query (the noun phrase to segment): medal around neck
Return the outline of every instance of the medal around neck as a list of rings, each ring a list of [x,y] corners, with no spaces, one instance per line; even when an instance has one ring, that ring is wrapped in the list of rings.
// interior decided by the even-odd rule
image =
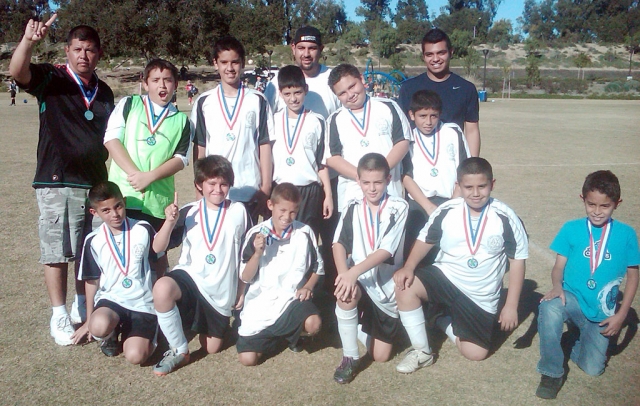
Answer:
[[[84,114],[85,119],[89,121],[93,120],[94,116],[94,113],[90,110],[86,110]]]

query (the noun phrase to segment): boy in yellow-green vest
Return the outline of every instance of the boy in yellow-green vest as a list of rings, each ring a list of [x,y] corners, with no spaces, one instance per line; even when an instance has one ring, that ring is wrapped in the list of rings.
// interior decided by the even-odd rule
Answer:
[[[109,173],[109,180],[117,184],[125,197],[128,217],[149,222],[158,231],[165,220],[164,208],[174,201],[174,175],[188,165],[188,154],[192,132],[188,117],[176,109],[170,102],[178,84],[178,70],[172,63],[161,59],[154,59],[145,66],[143,86],[147,94],[140,96],[135,95],[123,98],[117,105],[110,117],[104,139],[104,144],[113,159]],[[158,278],[162,276],[168,265],[165,255],[150,265]]]

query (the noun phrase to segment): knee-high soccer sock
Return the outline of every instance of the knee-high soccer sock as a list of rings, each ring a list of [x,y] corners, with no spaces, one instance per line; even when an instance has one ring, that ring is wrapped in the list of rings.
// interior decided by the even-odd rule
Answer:
[[[336,305],[335,313],[337,318],[338,326],[338,330],[343,347],[343,352],[344,356],[353,358],[354,360],[359,358],[359,354],[357,341],[358,329],[358,317],[357,308],[349,310],[344,310]]]
[[[188,343],[182,327],[182,323],[178,308],[176,305],[172,309],[165,313],[157,312],[158,323],[169,344],[170,348],[175,349],[178,353],[183,354],[188,353]]]
[[[449,339],[453,344],[456,344],[456,340],[457,336],[453,333],[452,325],[452,321],[450,317],[448,316],[443,316],[436,319],[436,324],[441,330],[445,332]]]
[[[408,311],[399,311],[399,315],[402,323],[410,339],[413,349],[421,351],[430,354],[431,350],[428,339],[425,319],[422,307]]]

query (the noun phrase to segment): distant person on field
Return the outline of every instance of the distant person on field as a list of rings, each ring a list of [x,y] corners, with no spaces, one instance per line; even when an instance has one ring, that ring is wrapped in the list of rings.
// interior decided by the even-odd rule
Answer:
[[[86,318],[84,284],[76,280],[76,296],[69,316],[66,309],[66,294],[68,263],[79,257],[84,237],[92,230],[91,215],[86,201],[88,190],[97,183],[107,180],[106,162],[108,153],[102,142],[108,118],[114,106],[114,96],[109,86],[98,78],[94,71],[102,54],[98,33],[91,27],[82,25],[74,28],[68,34],[65,49],[67,65],[30,64],[33,49],[46,35],[58,15],[54,14],[47,22],[29,20],[23,37],[12,57],[9,68],[10,73],[18,85],[37,98],[39,105],[39,115],[40,123],[36,173],[33,185],[35,189],[40,212],[39,231],[41,253],[40,261],[44,266],[44,276],[53,311],[50,326],[50,333],[58,345],[71,345],[74,330],[72,323],[84,322]],[[76,270],[80,264],[76,260]]]
[[[259,215],[267,213],[266,202],[271,192],[273,170],[271,144],[274,140],[273,135],[273,118],[268,102],[262,93],[243,86],[241,78],[245,62],[245,48],[236,38],[228,36],[216,42],[213,49],[214,63],[221,77],[219,86],[202,94],[196,101],[191,113],[191,120],[195,129],[195,140],[194,157],[199,158],[215,154],[222,155],[230,161],[234,168],[235,183],[229,194],[230,200],[243,202],[250,212],[252,221],[255,225]]]
[[[402,83],[399,94],[398,102],[404,112],[408,114],[412,94],[423,89],[435,91],[441,97],[443,104],[443,110],[440,118],[442,122],[457,124],[464,132],[472,156],[479,156],[480,148],[479,109],[478,95],[475,85],[450,71],[450,62],[453,52],[450,39],[444,31],[434,28],[426,33],[422,40],[422,56],[428,71]]]
[[[178,69],[171,63],[162,59],[154,59],[148,63],[144,70],[143,86],[147,94],[142,96],[128,96],[120,100],[110,117],[104,139],[104,145],[108,149],[113,160],[109,172],[109,180],[117,184],[126,198],[127,215],[131,218],[148,221],[156,231],[161,229],[165,218],[165,208],[174,200],[175,186],[174,175],[188,165],[188,155],[191,139],[191,128],[188,116],[178,111],[171,101],[178,84]],[[167,257],[162,254],[157,261],[152,261],[152,267],[158,278],[162,277],[168,265]]]
[[[241,323],[238,331],[239,337],[236,345],[240,362],[245,366],[255,366],[263,354],[272,354],[277,350],[279,342],[286,341],[293,352],[302,351],[303,342],[300,335],[309,336],[317,334],[322,326],[318,308],[312,303],[314,287],[323,271],[323,265],[314,234],[309,226],[295,220],[301,196],[297,187],[289,183],[281,183],[275,187],[268,204],[273,216],[249,230],[243,247],[240,268],[240,277],[248,286],[244,302],[244,307],[240,315]]]
[[[73,337],[76,344],[84,338],[89,340],[93,337],[101,339],[100,350],[107,356],[116,356],[120,351],[118,336],[121,335],[121,347],[125,357],[131,364],[140,364],[145,362],[155,349],[158,324],[153,304],[150,262],[155,257],[155,251],[152,247],[155,231],[149,223],[126,217],[125,200],[116,184],[112,182],[104,182],[92,187],[88,196],[92,214],[103,221],[102,225],[87,236],[84,245],[80,270],[78,278],[86,283],[87,307],[87,322],[75,332]]]
[[[457,195],[457,169],[460,163],[470,156],[468,145],[460,127],[453,123],[445,123],[440,120],[440,115],[442,111],[442,101],[436,92],[426,90],[422,90],[413,94],[410,105],[409,116],[414,123],[413,140],[410,145],[409,152],[404,158],[402,164],[402,177],[409,205],[405,246],[405,256],[408,254],[420,231],[428,221],[429,217],[439,205]]]
[[[564,323],[577,330],[579,335],[570,353],[570,359],[588,375],[599,376],[604,372],[611,337],[617,336],[623,327],[638,287],[640,254],[635,230],[627,225],[612,218],[613,213],[622,201],[619,179],[610,171],[601,170],[589,174],[584,181],[581,194],[587,217],[566,222],[550,245],[557,255],[551,274],[553,288],[543,297],[539,306],[538,329],[540,340],[540,360],[536,369],[542,375],[536,394],[539,398],[552,399],[556,397],[566,378],[567,371],[564,367],[565,358],[561,343]],[[622,302],[618,307],[619,287],[626,275],[626,281]]]
[[[197,95],[198,91],[197,87],[190,81],[192,80],[188,80],[186,85],[185,88],[189,102],[190,107],[193,103],[193,98]]]
[[[183,80],[187,80],[188,67],[184,65],[183,64],[179,71],[180,73],[180,79]]]
[[[364,344],[374,361],[385,362],[390,359],[394,343],[400,327],[394,289],[393,274],[403,263],[403,242],[408,205],[402,197],[391,195],[386,191],[391,179],[389,164],[383,155],[376,153],[367,153],[360,159],[357,168],[357,182],[365,198],[351,200],[341,216],[333,242],[333,248],[338,274],[335,283],[336,306],[335,310],[342,347],[343,359],[334,372],[334,380],[342,385],[351,382],[362,367],[359,354],[358,339]]]
[[[428,302],[430,306],[438,306],[442,312],[435,319],[435,324],[444,331],[448,338],[465,358],[475,361],[484,360],[489,354],[495,327],[499,324],[502,331],[511,331],[518,326],[518,305],[525,274],[525,261],[528,256],[528,239],[522,222],[514,212],[503,203],[491,197],[494,183],[492,168],[488,161],[482,158],[472,157],[462,162],[458,168],[457,180],[462,196],[441,204],[432,214],[416,240],[404,266],[395,273],[396,295],[400,318],[410,340],[412,347],[396,368],[400,373],[411,373],[434,362],[434,357],[428,340],[425,318],[422,306],[423,302]],[[498,311],[503,278],[509,262],[509,289],[503,309]],[[421,262],[436,244],[441,249],[432,265]]]
[[[10,106],[14,106],[16,105],[15,101],[17,90],[17,86],[15,80],[12,79],[9,86],[9,90],[11,101]]]
[[[274,169],[274,184],[289,182],[295,185],[301,194],[298,210],[297,221],[310,226],[317,239],[322,225],[322,220],[330,218],[333,212],[333,200],[325,154],[326,123],[322,116],[306,108],[305,99],[308,90],[302,70],[298,66],[288,65],[279,70],[278,81],[281,96],[287,106],[285,110],[277,112],[274,116],[275,132],[275,141],[273,145]]]
[[[231,311],[241,309],[244,296],[244,283],[239,282],[238,269],[242,243],[249,224],[246,208],[240,203],[228,200],[227,196],[235,180],[231,162],[218,155],[210,155],[195,162],[195,186],[203,197],[183,207],[178,217],[170,214],[177,212],[178,208],[175,202],[166,208],[168,227],[163,227],[154,239],[154,249],[161,251],[182,245],[181,256],[173,270],[157,281],[153,289],[153,299],[159,325],[170,347],[153,369],[155,375],[164,376],[187,364],[190,357],[185,331],[190,330],[199,334],[199,341],[203,350],[210,354],[220,351],[230,324]]]

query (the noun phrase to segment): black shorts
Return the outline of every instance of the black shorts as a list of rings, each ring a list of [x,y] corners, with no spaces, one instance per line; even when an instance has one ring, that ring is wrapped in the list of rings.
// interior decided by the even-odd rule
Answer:
[[[127,217],[137,220],[141,220],[147,222],[154,228],[155,232],[158,232],[164,223],[165,219],[158,218],[142,212],[141,210],[133,209],[127,209],[126,211]]]
[[[371,299],[361,285],[359,286],[362,295],[358,303],[358,312],[359,322],[362,326],[362,331],[368,334],[373,338],[389,344],[393,344],[398,333],[401,327],[401,323],[399,318],[395,318],[390,316],[380,309]]]
[[[461,291],[445,276],[441,270],[433,265],[416,267],[415,275],[423,284],[427,292],[429,304],[442,304],[445,308],[445,313],[451,316],[453,333],[462,340],[471,342],[485,349],[490,349],[493,335],[497,321],[497,315],[488,312],[481,308]]]
[[[407,259],[411,249],[420,232],[428,222],[429,216],[422,206],[421,206],[414,200],[407,196],[407,200],[409,207],[406,223],[406,229],[404,251],[404,258]],[[434,247],[421,262],[427,265],[433,264],[436,256],[439,251],[439,247]],[[428,198],[432,203],[438,206],[449,200],[438,196]]]
[[[130,337],[140,337],[151,340],[155,338],[158,327],[157,316],[153,314],[129,310],[112,301],[105,299],[100,299],[94,308],[94,310],[102,307],[110,309],[117,314],[120,320],[118,327],[120,328],[121,338],[123,342]]]
[[[230,317],[222,315],[216,310],[211,305],[200,292],[196,284],[186,271],[178,269],[170,272],[165,275],[175,280],[181,291],[182,295],[181,299],[176,302],[181,318],[184,329],[193,331],[199,334],[203,334],[210,337],[223,338],[230,324]]]
[[[299,211],[295,219],[311,227],[317,239],[319,234],[323,218],[323,204],[325,196],[322,186],[318,183],[312,183],[305,186],[296,186],[301,195],[301,200],[299,206]]]
[[[304,323],[307,318],[313,315],[319,315],[319,310],[310,300],[300,301],[296,299],[290,304],[282,315],[277,319],[275,323],[264,330],[252,336],[239,336],[236,345],[238,353],[247,352],[254,352],[264,354],[274,353],[277,349],[279,342],[283,339],[287,341],[290,347],[295,346],[304,328]]]

